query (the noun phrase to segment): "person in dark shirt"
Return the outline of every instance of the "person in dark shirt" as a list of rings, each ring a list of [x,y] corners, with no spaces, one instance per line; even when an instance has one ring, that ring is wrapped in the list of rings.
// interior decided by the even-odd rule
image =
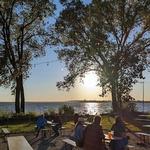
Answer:
[[[52,127],[53,131],[54,131],[56,136],[59,136],[59,130],[62,126],[62,122],[60,116],[57,114],[55,114],[53,118],[53,121],[54,125]]]
[[[75,113],[73,118],[74,122],[75,126],[78,121],[79,115],[78,113],[77,113]]]
[[[99,116],[95,116],[94,121],[94,122],[86,127],[84,132],[84,136],[83,149],[88,150],[105,150],[105,144],[104,140],[105,138],[102,127],[100,124],[101,120],[101,117]]]
[[[127,143],[128,145],[128,139],[126,135],[126,130],[125,125],[121,117],[119,115],[116,119],[115,123],[113,124],[111,129],[114,133],[114,137],[116,137],[119,139],[117,140],[112,140],[110,146],[111,146],[111,150],[125,150],[126,148]]]

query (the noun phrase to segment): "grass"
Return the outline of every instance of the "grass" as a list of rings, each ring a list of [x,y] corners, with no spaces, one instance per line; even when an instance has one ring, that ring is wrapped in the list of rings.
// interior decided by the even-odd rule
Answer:
[[[33,132],[35,129],[35,123],[33,122],[29,122],[25,123],[17,123],[13,124],[5,125],[0,126],[0,128],[7,128],[9,129],[11,133],[29,132]],[[103,115],[102,117],[102,121],[101,123],[104,130],[108,131],[109,130],[110,132],[113,122],[114,124],[115,120],[113,117],[107,115]],[[127,128],[128,128],[134,132],[141,131],[138,127],[128,122],[126,122],[126,124]],[[65,122],[64,125],[65,127],[69,129],[73,129],[74,128],[74,124],[73,121],[67,121],[69,122]]]
[[[26,132],[33,132],[35,127],[35,124],[33,122],[30,122],[26,123],[20,123],[16,124],[18,123],[14,124],[4,125],[0,126],[0,128],[8,128],[11,133],[15,133]]]

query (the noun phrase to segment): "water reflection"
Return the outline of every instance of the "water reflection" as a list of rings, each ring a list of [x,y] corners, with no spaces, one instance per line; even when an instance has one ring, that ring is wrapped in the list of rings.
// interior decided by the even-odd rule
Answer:
[[[85,109],[87,114],[91,114],[94,115],[98,114],[99,111],[98,110],[99,106],[98,108],[98,103],[85,103],[84,105],[84,109]]]
[[[105,102],[101,103],[92,102],[88,102],[86,103],[80,103],[80,105],[77,105],[74,107],[75,111],[81,114],[85,114],[96,115],[96,114],[98,115],[104,113],[102,114],[107,113],[111,111],[111,102],[109,102],[103,103]]]

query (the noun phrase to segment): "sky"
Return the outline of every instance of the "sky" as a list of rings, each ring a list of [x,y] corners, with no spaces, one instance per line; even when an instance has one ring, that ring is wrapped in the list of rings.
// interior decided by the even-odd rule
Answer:
[[[58,60],[57,61],[57,56],[54,52],[52,48],[51,49],[47,49],[47,53],[46,56],[34,59],[32,62],[33,66],[31,70],[30,71],[30,77],[24,82],[25,96],[26,101],[57,101],[78,100],[111,100],[111,95],[108,93],[106,97],[100,97],[99,94],[101,94],[101,89],[100,87],[96,87],[96,74],[92,73],[87,74],[84,80],[84,84],[77,81],[74,88],[71,88],[68,92],[64,90],[62,91],[58,90],[56,86],[56,82],[63,80],[63,78],[67,73],[67,69],[65,68],[63,63]],[[4,88],[0,87],[0,101],[7,101],[14,102],[14,96],[10,94],[12,93],[11,92],[9,88]],[[137,100],[142,100],[143,98],[143,83],[137,83],[133,88],[131,95]],[[146,72],[144,73],[146,78],[144,81],[144,99],[145,101],[150,100],[150,91],[149,93],[150,85],[150,72]],[[58,0],[55,0],[55,2],[59,8],[60,11],[62,7],[58,4]],[[57,10],[56,15],[60,14]],[[141,82],[143,81],[138,81]]]
[[[68,92],[64,90],[58,90],[56,86],[56,82],[63,80],[63,78],[67,73],[67,69],[65,68],[63,63],[57,60],[57,55],[51,50],[50,49],[45,57],[37,58],[32,62],[33,66],[30,72],[31,72],[30,77],[26,80],[24,84],[26,101],[58,101],[79,100],[111,100],[111,95],[109,94],[105,97],[99,97],[99,94],[101,94],[101,89],[100,87],[96,87],[96,74],[92,73],[87,74],[84,80],[84,84],[82,83],[76,82],[75,87],[73,88],[69,91]],[[134,87],[132,93],[131,91],[131,95],[135,97],[137,101],[138,100],[142,100],[143,98],[143,83],[137,83]],[[0,90],[0,101],[7,101],[14,102],[14,96],[11,95],[10,89],[5,89],[1,87]],[[145,73],[146,80],[145,78],[144,82],[144,100],[150,100],[150,91],[149,93],[150,85],[150,73],[146,72]]]

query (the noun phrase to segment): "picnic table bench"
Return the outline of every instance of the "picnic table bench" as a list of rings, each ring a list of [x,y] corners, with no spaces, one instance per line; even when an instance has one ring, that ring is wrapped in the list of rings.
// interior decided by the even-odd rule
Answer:
[[[144,144],[150,144],[150,134],[141,132],[138,132],[135,134],[139,135],[140,139],[140,142]]]
[[[145,122],[150,122],[150,119],[145,119],[137,118],[134,120]]]
[[[143,127],[145,127],[150,128],[150,125],[143,125]]]
[[[67,138],[62,140],[65,144],[65,149],[67,149],[67,145],[71,145],[74,149],[75,148],[79,150],[80,148],[76,145],[75,141],[72,140]]]
[[[146,115],[137,115],[140,117],[150,117],[150,115],[146,114],[148,115],[144,114]]]
[[[2,130],[1,128],[3,136],[4,138],[4,142],[6,140],[6,136],[10,134],[10,131],[6,128],[2,128]]]
[[[6,128],[2,128],[2,133],[5,134],[9,134],[11,132]]]
[[[7,137],[8,147],[9,150],[33,150],[33,149],[25,138],[24,136],[16,136],[12,137]]]
[[[52,121],[47,121],[47,124],[51,126],[52,127],[56,126],[58,124]],[[63,135],[63,131],[67,128],[63,126],[59,128],[60,134]]]

